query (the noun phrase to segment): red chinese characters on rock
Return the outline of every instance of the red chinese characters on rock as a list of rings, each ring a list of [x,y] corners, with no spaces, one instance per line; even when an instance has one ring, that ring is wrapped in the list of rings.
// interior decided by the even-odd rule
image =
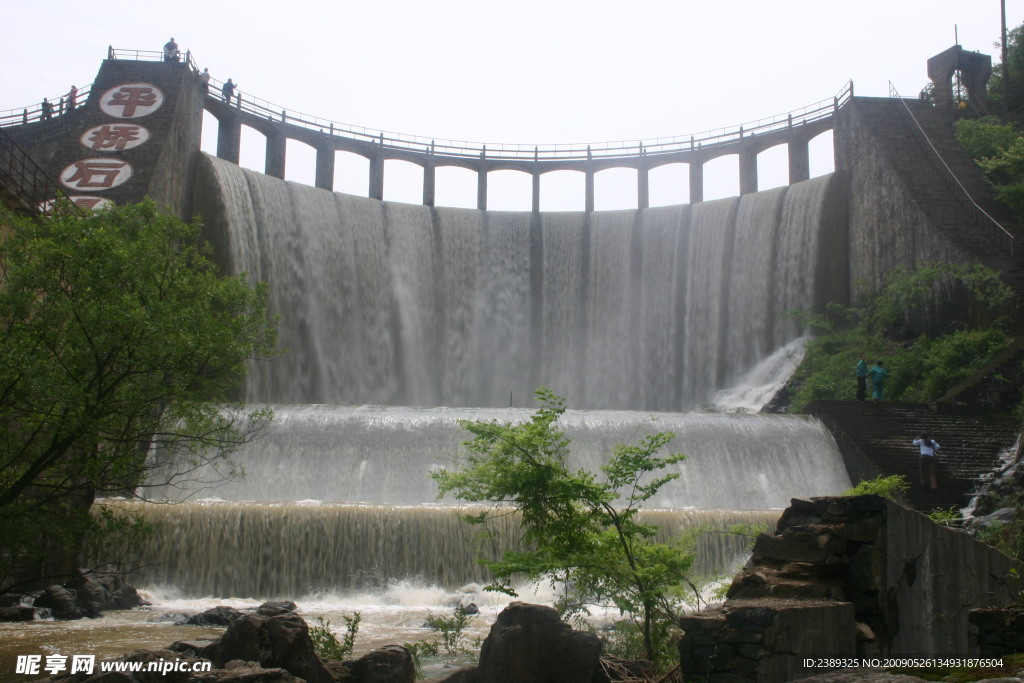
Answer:
[[[150,132],[145,127],[135,124],[105,124],[90,128],[81,136],[81,144],[88,149],[95,151],[106,152],[123,151],[137,147],[145,143],[150,137]]]
[[[146,116],[154,112],[163,104],[164,98],[163,92],[157,87],[147,83],[130,83],[114,87],[106,91],[100,99],[100,108],[106,114],[112,117],[122,119],[130,119]]]
[[[79,190],[91,190],[95,191],[108,189],[119,186],[128,180],[133,172],[132,166],[123,160],[99,159],[94,158],[76,161],[66,167],[61,173],[60,180],[68,188]]]

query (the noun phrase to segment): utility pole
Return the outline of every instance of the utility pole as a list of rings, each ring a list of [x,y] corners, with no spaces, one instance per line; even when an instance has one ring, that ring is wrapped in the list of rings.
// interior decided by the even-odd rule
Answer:
[[[1010,69],[1007,57],[1007,37],[1005,0],[1000,0],[1001,8],[1001,47],[1002,77],[1001,81],[1003,106],[1003,121],[1007,123],[1009,116],[1010,109],[1009,96],[1009,91]]]

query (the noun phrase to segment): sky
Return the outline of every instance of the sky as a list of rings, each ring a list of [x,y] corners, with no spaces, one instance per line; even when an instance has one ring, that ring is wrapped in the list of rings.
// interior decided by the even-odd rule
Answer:
[[[261,98],[293,110],[342,123],[430,138],[489,143],[584,143],[684,135],[743,124],[830,99],[851,79],[857,95],[888,97],[890,81],[902,96],[914,96],[927,84],[926,59],[956,44],[999,58],[1000,0],[717,0],[513,0],[410,0],[172,1],[107,0],[101,5],[63,0],[4,0],[3,15],[5,38],[8,66],[0,74],[0,110],[21,109],[93,81],[108,48],[158,50],[171,36],[218,80],[234,79],[244,95]],[[543,176],[541,198],[543,210],[580,210],[584,201],[582,174],[564,171]],[[507,170],[489,175],[489,209],[530,209],[530,177]],[[596,209],[636,207],[635,171],[612,170],[596,175]],[[439,169],[437,183],[437,204],[475,207],[477,179],[469,170]],[[421,200],[421,170],[411,164],[388,162],[384,199],[417,203]],[[676,165],[651,174],[651,205],[688,202],[686,166]],[[735,156],[705,166],[705,200],[738,193]],[[339,154],[336,190],[366,195],[368,174],[363,160]],[[779,146],[759,157],[760,189],[785,183],[786,151]],[[288,143],[288,179],[313,184],[313,151],[300,143]],[[263,140],[257,133],[244,133],[241,165],[263,170]],[[831,171],[831,139],[826,135],[812,143],[811,176]],[[1005,0],[1008,28],[1024,23],[1024,0]],[[204,127],[203,149],[215,150],[215,128]]]

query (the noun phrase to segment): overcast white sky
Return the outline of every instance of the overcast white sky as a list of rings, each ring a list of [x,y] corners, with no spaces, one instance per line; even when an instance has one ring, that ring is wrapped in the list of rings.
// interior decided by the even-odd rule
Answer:
[[[999,58],[1000,0],[711,0],[513,0],[376,0],[350,1],[108,0],[101,5],[64,0],[6,1],[2,10],[8,66],[0,74],[0,110],[22,108],[92,82],[108,47],[159,50],[171,35],[218,79],[234,78],[242,91],[301,112],[349,124],[440,139],[531,144],[632,140],[694,133],[756,120],[832,97],[851,78],[857,95],[886,96],[890,80],[904,96],[914,96],[927,82],[926,59],[955,44]],[[490,175],[490,208],[529,209],[529,180],[526,175],[507,172]],[[598,174],[597,209],[635,207],[635,173],[624,171]],[[566,172],[544,177],[543,209],[582,209],[582,177]],[[438,174],[438,204],[474,205],[475,179],[470,172]],[[385,199],[420,201],[419,170],[402,164],[388,164]],[[651,176],[651,204],[687,201],[685,165]],[[707,199],[735,193],[735,159],[706,168]],[[340,157],[336,189],[366,195],[366,168]],[[288,178],[312,183],[312,151],[290,143]],[[762,188],[783,182],[786,155],[782,149],[762,155]],[[262,170],[262,142],[246,135],[242,163]],[[1024,0],[1006,0],[1008,27],[1024,24]],[[812,175],[828,171],[828,153],[813,148]],[[211,134],[203,149],[214,149]]]

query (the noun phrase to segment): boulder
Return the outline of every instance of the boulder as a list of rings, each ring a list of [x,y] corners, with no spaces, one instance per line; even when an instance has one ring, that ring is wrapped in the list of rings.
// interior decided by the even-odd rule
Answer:
[[[228,626],[240,618],[243,614],[238,610],[229,606],[217,606],[189,618],[186,623],[189,625],[210,626]]]
[[[479,664],[473,680],[490,683],[591,683],[599,673],[602,642],[596,634],[575,630],[562,620],[552,607],[513,602],[499,614],[481,648]]]
[[[283,668],[265,668],[254,662],[244,662],[236,660],[228,663],[223,669],[217,669],[204,673],[194,674],[191,680],[204,683],[217,683],[221,682],[240,683],[302,683],[302,679],[291,674]]]
[[[370,652],[356,660],[343,663],[347,675],[340,679],[348,683],[416,683],[415,665],[410,652],[404,647],[397,645],[390,645]]]
[[[77,593],[79,605],[85,615],[92,617],[109,610],[126,610],[145,604],[135,588],[127,584],[119,574],[103,572],[79,572],[64,585]]]
[[[268,617],[256,614],[243,616],[232,622],[220,640],[202,650],[201,656],[212,660],[216,666],[221,667],[233,660],[256,663],[265,668],[281,668],[309,683],[334,683],[334,678],[325,667],[315,652],[306,622],[294,612]]]
[[[86,615],[79,606],[76,591],[60,585],[53,585],[46,588],[35,600],[33,604],[34,607],[49,609],[56,620],[68,620],[79,619]]]
[[[141,598],[135,588],[125,583],[119,574],[104,572],[90,572],[78,570],[73,577],[62,585],[55,585],[48,587],[32,602],[35,607],[50,609],[55,619],[67,620],[85,617],[94,618],[100,616],[103,611],[129,609],[146,604]]]
[[[17,606],[13,607],[0,607],[0,622],[19,622],[36,620],[37,616],[37,611],[34,607]]]
[[[295,612],[298,606],[292,601],[271,601],[261,604],[257,609],[257,614],[265,616],[274,616],[290,612]]]

